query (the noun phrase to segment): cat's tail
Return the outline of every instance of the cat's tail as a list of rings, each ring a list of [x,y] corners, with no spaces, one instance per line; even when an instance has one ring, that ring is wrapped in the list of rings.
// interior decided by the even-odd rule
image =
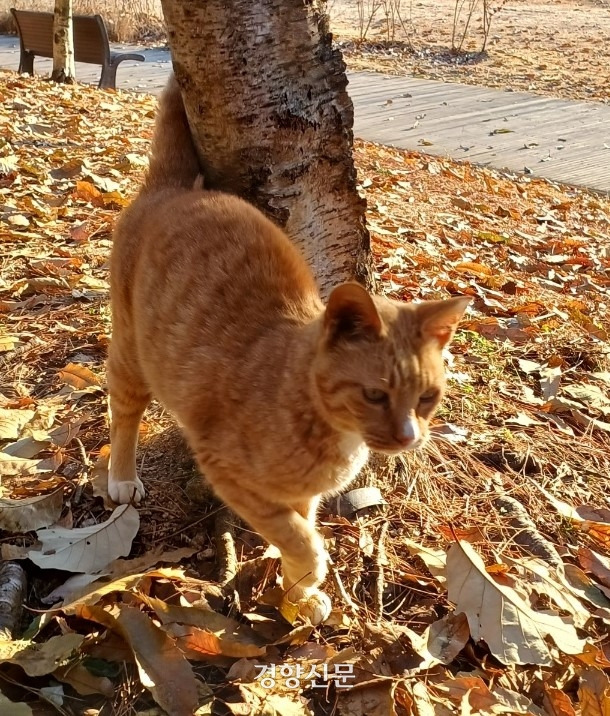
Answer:
[[[180,88],[173,74],[171,74],[161,96],[157,113],[151,151],[150,161],[142,192],[155,191],[164,188],[177,188],[192,189],[201,183],[201,170],[188,122]]]

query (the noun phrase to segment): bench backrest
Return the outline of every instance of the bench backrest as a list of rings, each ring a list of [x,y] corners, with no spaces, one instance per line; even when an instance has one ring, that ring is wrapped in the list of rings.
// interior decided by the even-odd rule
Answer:
[[[110,52],[107,32],[104,21],[100,15],[73,15],[73,28],[75,61],[80,62],[103,65],[109,62]],[[22,48],[36,55],[53,58],[53,13],[19,10],[11,8],[19,32]]]

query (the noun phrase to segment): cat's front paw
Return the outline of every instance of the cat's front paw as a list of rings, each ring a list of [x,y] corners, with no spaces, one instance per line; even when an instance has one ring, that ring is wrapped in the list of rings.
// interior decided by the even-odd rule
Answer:
[[[145,490],[143,484],[139,478],[133,480],[125,481],[113,480],[112,476],[109,476],[108,485],[108,493],[110,498],[117,504],[122,504],[139,503],[145,495]]]
[[[296,595],[290,593],[284,598],[291,603],[296,605],[299,615],[309,620],[314,625],[318,625],[327,620],[330,615],[332,608],[331,600],[325,593],[320,590],[312,588],[303,592],[297,600]]]

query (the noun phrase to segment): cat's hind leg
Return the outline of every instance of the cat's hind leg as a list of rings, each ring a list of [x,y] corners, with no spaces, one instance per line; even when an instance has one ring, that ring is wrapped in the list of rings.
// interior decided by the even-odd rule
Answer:
[[[124,504],[132,502],[138,503],[146,494],[143,484],[137,475],[136,455],[139,427],[143,413],[150,401],[150,392],[135,367],[118,355],[118,350],[111,345],[107,368],[107,378],[109,397],[111,451],[108,481],[108,494],[115,503]]]

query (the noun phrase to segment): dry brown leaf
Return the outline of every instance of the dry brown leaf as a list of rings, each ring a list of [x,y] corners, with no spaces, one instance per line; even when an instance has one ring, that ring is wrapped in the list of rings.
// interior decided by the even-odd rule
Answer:
[[[580,673],[579,694],[579,698],[582,716],[610,716],[610,681],[603,671],[592,667],[587,667]]]
[[[83,605],[91,606],[96,604],[106,596],[110,594],[137,589],[141,592],[145,592],[153,579],[164,579],[172,581],[185,581],[186,577],[182,569],[163,568],[140,573],[127,575],[109,582],[97,582],[84,586],[79,593],[70,595],[71,601],[67,604],[62,606],[62,612],[68,615],[73,614]]]
[[[48,448],[52,443],[50,436],[42,431],[35,431],[36,437],[30,435],[21,438],[17,441],[4,446],[2,452],[14,457],[30,459],[35,457],[41,451]]]
[[[39,567],[50,569],[59,569],[72,572],[95,573],[105,568],[111,562],[119,557],[129,554],[132,542],[139,530],[139,512],[131,505],[120,505],[105,522],[82,528],[68,529],[61,527],[47,528],[36,533],[42,545],[40,550],[31,550],[27,556]]]
[[[172,623],[167,626],[168,633],[175,638],[177,644],[190,660],[209,660],[221,656],[232,658],[248,658],[266,655],[266,648],[236,639],[234,634],[229,638],[221,637],[208,630],[182,624]]]
[[[603,522],[585,520],[581,523],[575,522],[576,526],[583,532],[587,534],[591,537],[606,549],[610,551],[610,524]]]
[[[394,693],[398,684],[390,680],[382,680],[363,683],[349,689],[340,690],[341,696],[338,707],[338,713],[342,716],[398,716],[395,707]]]
[[[581,546],[578,550],[578,560],[585,571],[594,574],[597,579],[605,586],[610,588],[610,559],[601,555],[586,547]]]
[[[46,642],[36,643],[25,640],[0,640],[0,663],[10,663],[19,665],[28,675],[34,677],[47,675],[64,665],[76,652],[84,640],[83,636],[73,633],[69,633],[49,638]]]
[[[467,618],[463,613],[449,614],[431,624],[420,636],[405,627],[405,632],[408,636],[412,647],[423,660],[418,667],[420,670],[429,668],[439,663],[448,664],[452,662],[466,645],[470,636]]]
[[[114,696],[114,686],[111,680],[106,677],[96,676],[89,671],[83,664],[77,663],[72,665],[58,669],[52,674],[56,679],[72,686],[78,694],[83,695],[100,694],[110,699]]]
[[[565,577],[565,570],[561,564],[555,568],[540,559],[523,559],[519,560],[511,560],[510,564],[526,573],[528,592],[531,588],[540,595],[551,599],[557,608],[570,614],[577,628],[583,628],[591,618],[591,614],[573,594],[570,589]]]
[[[404,545],[412,556],[418,556],[424,563],[429,571],[440,583],[444,583],[446,580],[445,572],[446,568],[446,553],[442,550],[423,546],[407,538],[404,541]]]
[[[471,634],[474,641],[484,640],[495,657],[505,664],[532,664],[551,665],[554,660],[545,638],[550,636],[559,648],[566,653],[579,653],[583,651],[586,641],[579,639],[573,626],[557,615],[534,611],[514,589],[497,583],[486,571],[484,562],[478,554],[467,542],[456,542],[449,549],[447,563],[447,583],[449,600],[455,604],[457,612],[464,612],[467,616]]]
[[[543,705],[546,711],[549,716],[577,716],[576,712],[569,697],[562,690],[551,688],[545,683],[543,698]]]
[[[119,613],[116,620],[124,639],[129,643],[134,655],[142,685],[149,690],[158,704],[172,716],[193,716],[198,704],[197,681],[190,665],[175,643],[164,630],[156,626],[147,615],[136,608],[123,605],[119,609]]]
[[[446,681],[436,687],[450,699],[458,705],[462,704],[463,700],[467,700],[471,707],[476,711],[480,711],[483,713],[493,713],[493,707],[497,705],[498,701],[480,677],[476,676],[470,677],[460,677]]]
[[[97,189],[90,181],[77,181],[74,193],[75,198],[98,205],[102,195],[102,192]]]
[[[0,440],[17,440],[21,435],[23,429],[33,418],[35,414],[35,410],[23,409],[12,409],[0,408]]]
[[[169,605],[162,600],[144,595],[137,595],[147,606],[154,610],[162,624],[169,627],[172,635],[177,636],[180,647],[199,654],[222,655],[235,658],[262,656],[266,650],[257,634],[249,627],[210,609]],[[195,627],[195,629],[184,629],[179,627]],[[213,639],[208,639],[208,635],[213,636]]]
[[[0,499],[0,528],[12,532],[24,532],[36,530],[53,524],[58,520],[63,508],[63,489],[59,489],[49,494],[17,500],[7,499]]]
[[[83,365],[70,362],[67,366],[58,372],[60,379],[64,382],[78,390],[82,390],[94,386],[100,387],[101,383],[99,379],[90,369]]]
[[[47,460],[35,460],[16,457],[0,452],[0,478],[20,476],[19,477],[33,476],[42,473],[53,471],[53,465]]]

